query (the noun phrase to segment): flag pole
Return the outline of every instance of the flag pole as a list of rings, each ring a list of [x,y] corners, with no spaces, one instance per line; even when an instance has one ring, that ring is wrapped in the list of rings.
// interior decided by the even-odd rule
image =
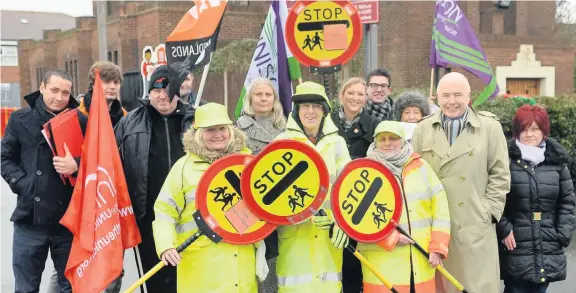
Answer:
[[[430,91],[429,96],[433,96],[434,84],[434,72],[435,68],[433,68],[435,67],[431,68],[431,72],[430,85]]]
[[[204,69],[200,84],[198,93],[195,101],[194,108],[198,108],[200,102],[207,77],[209,71],[209,67],[212,59],[212,52],[209,60],[210,60],[204,67]]]

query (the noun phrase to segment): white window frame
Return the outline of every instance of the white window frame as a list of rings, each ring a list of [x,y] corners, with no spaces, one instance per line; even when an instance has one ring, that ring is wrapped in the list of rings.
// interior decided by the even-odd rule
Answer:
[[[18,66],[18,49],[17,44],[16,42],[12,43],[12,42],[8,43],[3,41],[1,44],[0,57],[0,66]],[[7,50],[11,52],[6,52]]]

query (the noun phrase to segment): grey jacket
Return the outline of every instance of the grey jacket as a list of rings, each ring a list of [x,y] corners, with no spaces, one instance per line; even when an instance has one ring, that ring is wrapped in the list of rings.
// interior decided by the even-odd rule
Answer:
[[[246,133],[247,139],[247,147],[251,150],[253,155],[256,155],[279,134],[285,130],[283,129],[277,129],[273,126],[273,122],[271,120],[264,118],[260,119],[256,119],[253,117],[248,115],[244,115],[237,119],[236,125],[240,129]]]

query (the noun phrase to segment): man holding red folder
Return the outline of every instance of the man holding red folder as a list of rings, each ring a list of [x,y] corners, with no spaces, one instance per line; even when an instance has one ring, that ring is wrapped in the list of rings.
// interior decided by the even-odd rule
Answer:
[[[6,128],[6,134],[2,140],[1,157],[1,175],[18,198],[16,207],[10,220],[14,223],[13,248],[13,268],[15,280],[15,292],[38,292],[42,273],[49,250],[57,272],[60,292],[72,292],[71,287],[64,273],[72,242],[74,236],[58,222],[67,210],[74,187],[67,181],[63,181],[60,176],[72,176],[77,172],[80,158],[74,158],[70,151],[74,146],[61,146],[65,153],[59,157],[54,155],[42,132],[46,123],[61,112],[78,107],[78,102],[70,96],[72,89],[72,79],[66,72],[59,70],[51,70],[46,73],[39,90],[24,97],[30,105],[17,111],[11,115]],[[87,117],[77,112],[78,121],[83,137],[86,127]],[[82,141],[82,137],[65,141]]]

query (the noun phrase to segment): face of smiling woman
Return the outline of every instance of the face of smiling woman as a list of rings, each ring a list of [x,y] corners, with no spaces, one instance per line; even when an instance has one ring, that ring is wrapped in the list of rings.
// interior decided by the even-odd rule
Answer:
[[[228,125],[218,125],[206,128],[202,131],[202,142],[209,150],[214,151],[221,151],[225,150],[229,143],[230,139],[230,134]]]
[[[302,124],[307,135],[317,135],[321,121],[324,114],[323,108],[320,104],[310,103],[304,103],[299,106],[299,117]]]
[[[357,84],[350,85],[343,93],[340,98],[340,101],[344,109],[344,111],[347,117],[354,117],[361,111],[364,106],[366,102],[366,87],[361,83],[355,83]]]

